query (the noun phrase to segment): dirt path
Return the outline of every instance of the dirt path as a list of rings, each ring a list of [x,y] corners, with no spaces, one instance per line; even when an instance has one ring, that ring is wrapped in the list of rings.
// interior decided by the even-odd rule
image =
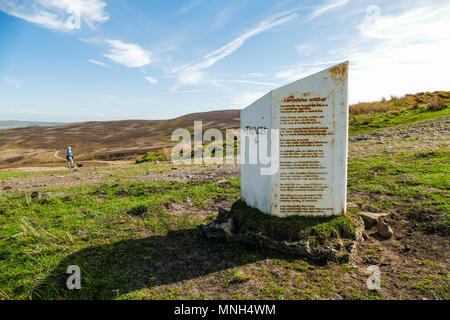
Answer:
[[[234,165],[177,166],[172,164],[145,164],[137,165],[125,161],[120,162],[109,162],[109,166],[100,166],[86,167],[75,169],[61,168],[51,168],[41,171],[34,170],[29,172],[29,176],[21,178],[7,178],[0,181],[0,192],[28,191],[26,192],[38,191],[42,189],[63,188],[67,188],[75,186],[124,181],[148,181],[167,180],[174,181],[211,179],[221,177],[239,176],[240,172],[240,165]]]
[[[60,152],[58,151],[57,150],[54,154],[54,157],[61,160],[65,161],[65,159],[60,157],[59,157],[58,153]]]

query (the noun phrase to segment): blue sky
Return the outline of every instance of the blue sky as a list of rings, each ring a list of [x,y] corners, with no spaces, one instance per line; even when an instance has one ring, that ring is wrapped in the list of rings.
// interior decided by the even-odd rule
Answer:
[[[114,0],[40,0],[32,1],[0,0],[0,120],[73,121],[135,119],[166,119],[194,112],[244,107],[272,89],[346,60],[351,61],[349,93],[351,103],[429,90],[450,90],[450,31],[450,1],[426,0],[371,1],[359,0],[280,1],[252,0],[188,0],[184,1]]]

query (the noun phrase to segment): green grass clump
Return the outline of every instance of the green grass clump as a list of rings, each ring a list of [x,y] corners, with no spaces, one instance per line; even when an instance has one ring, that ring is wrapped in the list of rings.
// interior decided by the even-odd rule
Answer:
[[[238,270],[235,270],[232,276],[231,284],[232,283],[241,283],[247,281],[251,279],[251,275],[246,273],[246,272],[241,269],[236,269]]]
[[[129,211],[128,209],[127,213],[133,216],[140,216],[146,213],[147,211],[147,207],[144,205],[136,205],[138,206],[133,206]]]
[[[449,159],[450,152],[447,148],[424,151],[412,153],[399,153],[393,154],[383,153],[375,157],[364,157],[352,159],[349,163],[348,187],[350,192],[361,192],[374,195],[379,195],[372,200],[372,205],[383,212],[393,209],[406,214],[408,218],[421,224],[424,231],[428,233],[450,233],[450,227],[448,193],[450,189]]]
[[[428,120],[437,119],[450,117],[450,105],[448,104],[438,108],[434,107],[416,108],[401,108],[385,112],[377,112],[357,114],[351,114],[349,122],[349,135],[372,131],[383,128],[399,126],[411,123],[414,123]]]
[[[67,169],[54,169],[52,170],[28,171],[9,170],[0,172],[0,180],[13,179],[26,178],[34,176],[40,176],[56,174],[63,174],[67,172]]]
[[[316,242],[323,243],[330,239],[345,238],[353,239],[355,235],[355,228],[357,223],[353,217],[349,214],[345,214],[340,216],[326,217],[293,216],[282,218],[271,215],[264,214],[257,210],[246,205],[242,200],[238,200],[232,205],[233,223],[237,232],[243,232],[247,231],[260,232],[274,240],[285,241],[283,240],[294,241],[310,239]]]
[[[166,161],[168,160],[166,156],[163,153],[159,152],[150,152],[143,157],[136,160],[136,164],[138,164],[146,162]]]
[[[397,97],[391,96],[390,100],[383,99],[375,102],[362,102],[350,106],[349,133],[354,134],[371,131],[383,128],[399,126],[422,121],[450,117],[450,92],[446,91],[437,91],[435,92],[425,92],[413,94],[409,94],[402,97]]]

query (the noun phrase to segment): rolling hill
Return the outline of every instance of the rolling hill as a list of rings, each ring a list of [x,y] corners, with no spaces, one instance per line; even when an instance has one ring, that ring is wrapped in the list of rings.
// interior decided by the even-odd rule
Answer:
[[[65,125],[68,123],[58,122],[45,122],[25,121],[7,120],[5,121],[0,121],[0,130],[11,129],[21,128],[34,127],[39,127],[56,126]]]
[[[76,161],[92,161],[86,165],[107,164],[106,160],[135,160],[150,152],[168,149],[175,144],[170,138],[173,131],[179,127],[193,131],[194,121],[199,120],[203,121],[203,129],[214,128],[222,129],[239,127],[240,110],[220,110],[208,112],[190,114],[168,120],[129,120],[73,123],[60,126],[34,127],[0,130],[0,170],[8,168],[46,166],[54,167],[56,163],[64,164],[60,158],[64,158],[64,153],[67,146],[71,145],[74,151]],[[404,97],[392,97],[388,100],[384,99],[380,101],[350,105],[349,133],[353,134],[367,132],[387,127],[399,126],[410,123],[441,118],[446,118],[450,116],[450,91],[437,91],[405,95]]]
[[[22,128],[18,129],[4,130],[0,131],[0,169],[24,166],[41,166],[52,165],[56,162],[62,162],[54,156],[56,151],[62,154],[58,156],[63,157],[65,150],[68,145],[72,146],[76,160],[114,160],[135,158],[150,151],[164,149],[174,144],[170,138],[174,129],[181,128],[192,130],[194,121],[203,121],[203,129],[212,128],[222,129],[239,127],[240,110],[222,110],[200,113],[189,114],[174,119],[166,120],[131,120],[73,123],[62,126]]]

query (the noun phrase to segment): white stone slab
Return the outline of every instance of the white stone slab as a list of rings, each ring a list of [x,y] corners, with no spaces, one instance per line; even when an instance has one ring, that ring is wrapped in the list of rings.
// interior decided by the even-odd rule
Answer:
[[[347,166],[348,121],[348,61],[274,90],[264,96],[241,111],[241,197],[248,205],[256,208],[265,213],[283,217],[294,215],[329,216],[343,214],[346,208]],[[249,163],[249,157],[254,157],[256,151],[249,149],[249,141],[259,141],[260,145],[267,139],[267,147],[271,154],[271,166],[276,168],[269,176],[267,173],[269,165],[258,155],[256,162]]]

